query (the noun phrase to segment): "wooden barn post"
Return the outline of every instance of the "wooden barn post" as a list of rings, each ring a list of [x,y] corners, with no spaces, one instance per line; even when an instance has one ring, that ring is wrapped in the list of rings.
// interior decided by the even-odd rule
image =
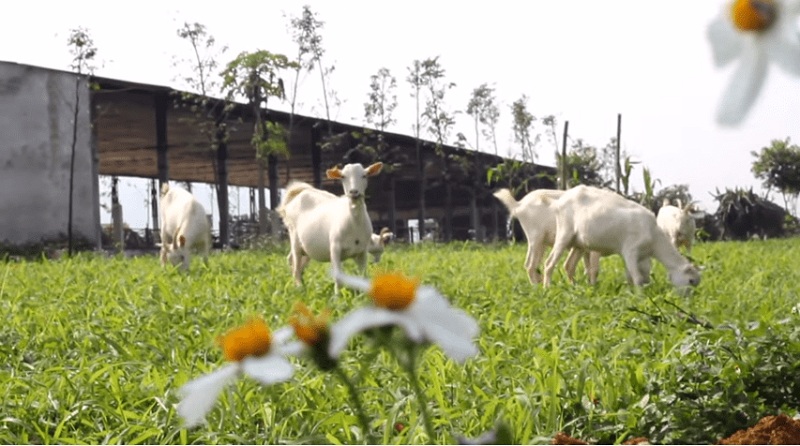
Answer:
[[[620,159],[621,137],[621,113],[618,113],[617,120],[617,135],[616,139],[615,162],[616,191],[619,195],[621,184],[621,168]]]
[[[565,121],[564,127],[562,144],[561,169],[561,173],[560,190],[567,190],[567,170],[568,172],[567,163],[567,148],[568,126],[569,122]]]

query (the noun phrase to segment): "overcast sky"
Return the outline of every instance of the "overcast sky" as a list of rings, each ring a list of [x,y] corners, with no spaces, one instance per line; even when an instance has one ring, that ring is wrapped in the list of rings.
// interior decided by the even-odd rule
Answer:
[[[329,84],[343,102],[334,113],[336,120],[361,125],[370,76],[385,66],[398,80],[395,132],[410,134],[414,111],[406,76],[412,60],[439,56],[448,80],[457,84],[444,98],[450,110],[464,110],[472,90],[483,82],[494,85],[501,103],[500,154],[513,146],[509,105],[523,94],[529,95],[528,110],[537,117],[553,114],[559,119],[559,136],[567,119],[571,137],[602,148],[616,132],[617,112],[622,114],[622,148],[640,162],[632,186],[641,191],[641,165],[647,166],[663,186],[688,183],[691,192],[710,212],[717,208],[709,193],[718,188],[759,186],[750,171],[753,152],[774,140],[789,137],[798,142],[799,81],[772,67],[761,95],[740,127],[726,129],[714,123],[715,108],[736,64],[719,71],[713,64],[705,29],[723,6],[722,0],[655,2],[628,0],[493,1],[480,3],[408,0],[401,2],[361,1],[268,1],[231,3],[163,0],[120,3],[78,0],[52,3],[17,2],[4,6],[6,19],[0,30],[0,60],[67,69],[71,59],[66,42],[70,28],[86,27],[98,48],[99,76],[184,88],[178,78],[187,74],[185,66],[175,66],[176,58],[191,57],[191,47],[175,33],[184,22],[202,22],[221,45],[230,47],[219,62],[225,63],[240,52],[261,49],[294,57],[297,49],[288,30],[289,16],[298,16],[307,3],[323,22],[324,65],[336,65]],[[300,114],[323,116],[319,73],[313,71],[300,84]],[[537,149],[540,163],[554,165],[554,143],[544,137]],[[125,210],[126,221],[134,227],[144,227],[146,215],[130,209],[143,201],[134,201]],[[472,141],[474,133],[470,117],[461,113],[455,127]],[[144,200],[145,190],[126,192],[122,199]]]

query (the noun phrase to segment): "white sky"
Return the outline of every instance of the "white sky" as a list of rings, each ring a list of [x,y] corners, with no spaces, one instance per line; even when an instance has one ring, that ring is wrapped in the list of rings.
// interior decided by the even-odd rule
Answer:
[[[494,84],[501,104],[500,154],[513,146],[509,105],[523,94],[529,95],[528,110],[536,116],[557,115],[560,135],[568,119],[570,136],[602,148],[616,132],[617,112],[622,114],[622,147],[640,162],[631,185],[641,191],[641,166],[646,165],[663,186],[686,183],[709,212],[717,208],[709,192],[727,187],[759,185],[750,172],[753,152],[777,139],[800,141],[797,122],[800,115],[799,82],[771,66],[764,89],[740,128],[722,128],[714,122],[715,107],[736,63],[720,71],[713,66],[705,27],[720,11],[722,0],[655,2],[627,0],[494,1],[490,3],[406,0],[402,2],[290,0],[228,3],[188,1],[109,2],[77,0],[67,2],[17,2],[4,6],[6,19],[0,30],[0,60],[67,69],[71,59],[66,42],[70,28],[86,27],[98,48],[99,76],[184,88],[177,80],[187,69],[174,67],[174,59],[191,57],[191,47],[175,34],[183,22],[202,22],[221,45],[230,47],[219,63],[223,64],[240,52],[264,49],[294,57],[297,49],[290,36],[288,15],[297,16],[307,3],[323,22],[324,65],[336,65],[329,84],[344,102],[333,114],[338,121],[363,124],[363,104],[367,98],[369,76],[386,66],[398,80],[397,124],[389,130],[410,135],[414,111],[406,78],[408,66],[415,60],[439,56],[448,80],[457,84],[444,99],[449,110],[464,110],[472,90],[483,82]],[[299,114],[324,115],[319,74],[313,71],[301,84]],[[124,191],[126,223],[143,228],[147,215],[136,210],[147,192],[139,185],[137,191]],[[554,165],[553,143],[544,137],[538,149],[540,163]],[[472,118],[461,113],[454,133],[461,131],[473,142]],[[210,212],[210,194],[195,190],[200,195]],[[240,204],[246,212],[245,197]]]

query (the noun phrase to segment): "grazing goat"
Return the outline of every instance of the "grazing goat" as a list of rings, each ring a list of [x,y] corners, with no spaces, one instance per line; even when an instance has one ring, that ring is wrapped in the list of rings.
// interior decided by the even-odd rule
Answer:
[[[525,262],[525,266],[530,283],[534,285],[542,282],[541,274],[537,270],[543,257],[545,248],[553,246],[556,234],[556,212],[552,202],[562,196],[565,191],[557,190],[541,189],[532,191],[518,201],[514,198],[509,189],[503,188],[495,192],[494,196],[505,205],[511,216],[519,221],[528,241],[528,247]],[[599,254],[592,252],[584,252],[584,262],[590,283],[595,285],[599,269]],[[575,269],[578,259],[577,255],[565,264],[569,280],[573,282]],[[545,202],[543,197],[548,197],[549,201]]]
[[[700,280],[699,270],[680,254],[667,237],[657,226],[655,215],[648,209],[613,192],[588,186],[579,185],[567,191],[555,202],[557,226],[557,233],[553,249],[547,259],[544,274],[544,286],[549,285],[553,270],[560,257],[567,248],[576,247],[586,250],[598,251],[602,255],[620,254],[624,260],[629,281],[637,287],[649,282],[652,256],[665,265],[671,281],[677,287],[696,286]]]
[[[170,187],[168,183],[164,183],[161,188],[160,201],[161,225],[160,231],[161,239],[161,248],[160,255],[162,265],[166,265],[168,260],[174,265],[181,263],[182,270],[188,270],[190,261],[190,252],[194,250],[199,251],[203,256],[205,263],[207,263],[209,250],[211,246],[210,227],[203,205],[199,203],[191,193],[179,187]]]
[[[693,243],[696,229],[695,219],[697,214],[694,211],[692,202],[683,207],[680,200],[677,200],[678,207],[672,206],[667,198],[665,199],[657,214],[657,223],[660,229],[669,237],[672,244],[678,249],[683,245],[686,249],[687,254],[691,253]]]
[[[341,169],[334,167],[326,171],[328,179],[340,179],[344,189],[344,196],[337,196],[314,188],[306,183],[298,182],[291,183],[288,187],[278,210],[288,231],[290,240],[290,253],[288,258],[292,265],[293,276],[297,285],[302,285],[302,272],[310,259],[322,262],[331,262],[334,276],[340,272],[342,260],[354,258],[358,264],[362,275],[366,270],[369,247],[371,243],[372,225],[364,199],[368,177],[376,175],[382,170],[382,163],[377,162],[365,168],[360,164],[348,164]],[[335,283],[335,292],[338,292],[338,283]]]
[[[393,239],[394,235],[387,227],[381,229],[380,234],[372,234],[370,243],[368,251],[373,257],[375,263],[379,262],[386,245]]]

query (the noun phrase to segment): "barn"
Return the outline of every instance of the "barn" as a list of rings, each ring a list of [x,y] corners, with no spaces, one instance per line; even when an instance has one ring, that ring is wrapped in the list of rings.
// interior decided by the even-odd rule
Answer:
[[[0,220],[0,241],[6,246],[32,245],[65,240],[69,227],[70,166],[75,133],[72,233],[87,246],[99,246],[101,238],[100,220],[99,175],[148,178],[158,181],[184,181],[254,188],[253,198],[258,196],[259,184],[265,185],[273,203],[277,203],[279,190],[293,180],[305,181],[338,194],[339,185],[324,178],[324,170],[332,165],[356,162],[384,161],[388,167],[368,189],[368,206],[376,229],[387,225],[397,234],[409,234],[409,221],[420,218],[424,208],[424,221],[434,220],[442,230],[441,240],[486,238],[501,234],[505,215],[490,192],[503,184],[486,185],[486,171],[507,160],[503,157],[449,145],[440,145],[406,135],[371,130],[358,126],[269,109],[258,111],[269,121],[288,129],[288,154],[259,159],[251,143],[256,112],[246,104],[232,103],[223,119],[229,131],[226,139],[212,150],[209,138],[198,130],[198,115],[185,105],[185,93],[168,87],[99,77],[88,79],[69,72],[0,61],[0,97],[3,103],[0,130],[4,136],[0,145],[0,192],[4,208]],[[224,246],[230,238],[226,187],[220,187],[218,200],[221,207],[218,238]],[[528,165],[533,179],[529,187],[554,187],[555,168]],[[253,218],[271,215],[262,209]]]

